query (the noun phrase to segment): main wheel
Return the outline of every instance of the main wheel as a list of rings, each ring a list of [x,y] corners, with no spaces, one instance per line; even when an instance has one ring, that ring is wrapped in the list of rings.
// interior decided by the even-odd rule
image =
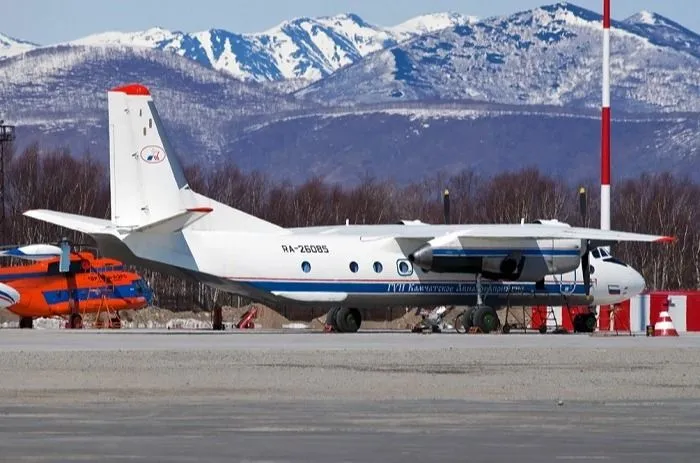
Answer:
[[[338,332],[357,332],[360,327],[362,319],[361,314],[358,309],[342,307],[335,313],[336,328]]]
[[[491,307],[483,305],[483,306],[476,307],[473,318],[474,326],[478,326],[483,333],[489,333],[499,328],[500,322],[498,315],[495,309]]]
[[[82,318],[80,314],[71,314],[69,320],[69,327],[72,329],[82,329],[83,327]]]
[[[339,307],[333,307],[327,314],[326,320],[325,324],[333,328],[334,330],[339,331],[336,320],[336,315],[340,309]]]
[[[31,317],[21,317],[19,321],[19,328],[22,329],[32,329],[33,327],[33,318]]]
[[[457,315],[454,321],[454,327],[457,333],[463,334],[467,332],[468,330],[469,329],[465,327],[463,322],[464,318],[465,312],[462,312]]]
[[[574,317],[573,324],[575,332],[579,332],[590,333],[595,331],[597,321],[595,313],[589,312],[591,313],[579,314]]]

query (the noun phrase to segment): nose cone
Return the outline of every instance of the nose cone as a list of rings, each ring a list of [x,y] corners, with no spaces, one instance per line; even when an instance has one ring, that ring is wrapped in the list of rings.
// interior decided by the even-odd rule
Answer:
[[[629,278],[628,285],[629,291],[633,297],[642,293],[646,289],[646,285],[644,277],[637,271],[635,269],[629,268]]]

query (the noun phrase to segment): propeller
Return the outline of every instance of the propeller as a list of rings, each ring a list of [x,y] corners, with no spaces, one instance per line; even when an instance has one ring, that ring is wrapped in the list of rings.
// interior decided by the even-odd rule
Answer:
[[[446,224],[450,224],[450,205],[449,190],[445,188],[443,196],[443,203],[444,223]]]
[[[583,240],[582,246],[584,247],[584,252],[581,258],[581,262],[585,292],[586,296],[590,296],[590,290],[591,286],[590,279],[590,258],[591,244],[590,240]],[[587,195],[585,187],[580,187],[579,192],[579,210],[582,219],[582,223],[584,227],[587,225]]]

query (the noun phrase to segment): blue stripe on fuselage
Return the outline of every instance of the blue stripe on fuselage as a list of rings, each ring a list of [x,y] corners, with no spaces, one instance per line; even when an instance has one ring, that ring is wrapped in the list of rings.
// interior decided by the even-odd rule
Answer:
[[[330,282],[308,281],[240,281],[261,290],[285,292],[342,292],[350,294],[452,294],[477,295],[475,282],[425,282],[399,282]],[[577,283],[572,292],[573,282],[560,283],[546,283],[543,289],[536,289],[536,283],[514,283],[510,284],[496,283],[482,283],[482,294],[521,294],[526,293],[549,294],[570,294],[585,295],[585,289],[583,283]]]

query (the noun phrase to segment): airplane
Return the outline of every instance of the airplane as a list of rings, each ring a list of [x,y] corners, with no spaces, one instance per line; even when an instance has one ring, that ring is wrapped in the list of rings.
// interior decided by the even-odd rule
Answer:
[[[645,279],[633,268],[616,260],[597,258],[592,266],[589,255],[597,248],[621,242],[671,242],[674,237],[575,227],[552,219],[516,224],[430,224],[409,220],[393,224],[365,225],[340,225],[285,228],[216,201],[191,190],[179,159],[169,142],[149,88],[136,82],[108,90],[111,214],[110,220],[42,209],[25,211],[26,216],[90,235],[103,253],[126,262],[198,281],[218,289],[249,298],[274,308],[291,305],[329,309],[326,322],[339,332],[356,332],[361,327],[363,309],[449,305],[473,305],[470,322],[489,333],[498,319],[495,309],[508,303],[520,305],[558,305],[564,297],[571,305],[614,304],[644,291]]]
[[[152,304],[153,292],[143,278],[136,273],[125,270],[123,263],[111,258],[97,258],[91,251],[70,251],[70,248],[43,244],[36,244],[0,250],[0,257],[16,258],[35,262],[29,265],[0,267],[0,305],[20,317],[19,328],[33,328],[33,318],[59,316],[67,317],[67,328],[82,328],[82,315],[102,311],[110,313],[122,310],[138,310]]]

